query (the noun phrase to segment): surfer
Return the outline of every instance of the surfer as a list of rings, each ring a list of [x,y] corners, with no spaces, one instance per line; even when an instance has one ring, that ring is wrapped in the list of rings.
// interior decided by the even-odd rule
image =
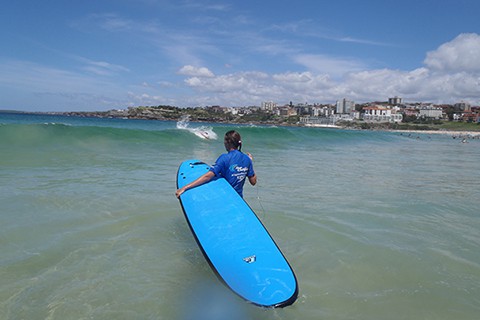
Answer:
[[[215,177],[223,177],[228,181],[241,197],[243,197],[243,186],[247,177],[251,185],[255,185],[257,181],[257,178],[253,168],[253,158],[250,153],[242,153],[241,151],[242,143],[240,134],[234,130],[226,132],[224,139],[224,145],[227,153],[220,155],[215,164],[211,167],[209,171],[194,181],[177,190],[176,195],[177,198],[187,190],[208,182]]]

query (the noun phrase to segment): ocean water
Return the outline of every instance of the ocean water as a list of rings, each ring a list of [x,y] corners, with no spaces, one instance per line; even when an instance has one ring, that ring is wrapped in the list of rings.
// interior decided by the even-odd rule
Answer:
[[[480,139],[471,139],[463,143],[449,135],[435,135],[311,128],[245,126],[114,119],[98,119],[35,115],[17,115],[0,113],[0,319],[370,319],[478,319],[480,309]],[[233,294],[220,283],[203,257],[187,225],[178,201],[174,196],[176,171],[183,159],[196,158],[212,163],[223,151],[223,133],[233,128],[241,132],[245,150],[253,154],[258,186],[245,186],[244,197],[267,228],[289,261],[298,278],[300,291],[297,303],[282,309],[265,309],[250,305]]]

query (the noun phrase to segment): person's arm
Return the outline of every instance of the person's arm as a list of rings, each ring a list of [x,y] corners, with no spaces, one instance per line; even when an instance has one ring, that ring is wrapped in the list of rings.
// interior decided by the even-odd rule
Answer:
[[[257,177],[255,173],[253,176],[249,177],[248,178],[251,185],[254,186],[257,182]]]
[[[208,172],[198,178],[192,182],[177,190],[175,194],[177,198],[187,190],[203,184],[208,182],[215,176],[215,172],[209,171]]]
[[[255,173],[253,176],[248,177],[250,183],[253,187],[257,182],[257,177]],[[247,155],[251,160],[253,163],[253,156],[249,153],[248,152],[246,153]]]

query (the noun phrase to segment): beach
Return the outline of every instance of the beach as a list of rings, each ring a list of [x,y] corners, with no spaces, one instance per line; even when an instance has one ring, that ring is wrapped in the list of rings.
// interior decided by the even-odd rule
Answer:
[[[0,114],[0,319],[286,319],[476,319],[480,313],[480,215],[480,140],[476,132],[343,130],[334,128],[282,127],[207,123],[66,117],[62,116]],[[291,306],[281,309],[263,309],[247,303],[228,290],[215,275],[196,244],[174,193],[177,168],[183,160],[196,158],[211,164],[224,151],[222,135],[232,128],[242,133],[242,151],[252,153],[258,180],[257,187],[244,186],[244,198],[261,220],[295,271],[299,284],[299,299]],[[464,144],[457,134],[475,136]]]
[[[474,131],[467,131],[445,130],[389,130],[389,131],[406,134],[424,134],[433,135],[437,134],[448,135],[452,137],[459,138],[469,138],[478,139],[480,136],[480,132]]]

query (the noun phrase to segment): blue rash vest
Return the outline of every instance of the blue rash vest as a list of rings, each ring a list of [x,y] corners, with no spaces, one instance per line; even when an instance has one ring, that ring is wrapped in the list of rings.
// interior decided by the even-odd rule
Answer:
[[[217,160],[209,170],[214,173],[216,177],[221,177],[225,178],[230,185],[234,188],[241,197],[243,197],[243,188],[245,181],[245,177],[252,177],[255,173],[253,167],[252,161],[247,155],[243,153],[238,150],[232,150],[227,153],[220,155]]]

